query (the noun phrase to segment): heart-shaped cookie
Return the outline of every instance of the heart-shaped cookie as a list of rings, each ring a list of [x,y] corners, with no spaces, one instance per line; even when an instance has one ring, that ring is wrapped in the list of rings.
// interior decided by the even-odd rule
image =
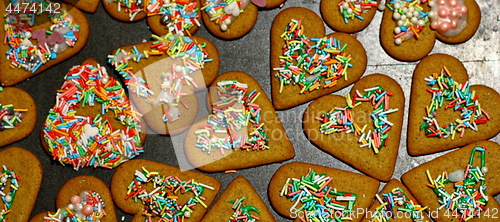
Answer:
[[[272,98],[274,107],[278,110],[290,108],[341,89],[357,81],[365,71],[367,62],[366,52],[360,42],[348,34],[338,33],[331,34],[324,38],[325,31],[322,19],[309,9],[297,7],[292,7],[284,10],[277,15],[273,22],[271,29],[271,52],[270,57]]]
[[[426,207],[419,204],[407,188],[397,179],[393,179],[389,181],[377,195],[373,203],[366,213],[362,221],[365,222],[391,221],[391,217],[395,221],[425,221],[429,222],[431,221],[425,211]]]
[[[185,37],[173,35],[168,35],[163,37],[157,37],[157,41],[148,42],[122,47],[114,51],[113,55],[109,56],[110,62],[124,79],[127,86],[131,93],[129,95],[136,108],[140,112],[148,125],[154,132],[165,135],[173,135],[183,132],[194,122],[198,109],[197,97],[194,92],[202,90],[212,83],[218,73],[220,61],[217,49],[209,40],[201,37]],[[176,47],[166,47],[171,45],[176,45]]]
[[[118,0],[102,0],[104,8],[113,17],[118,20],[126,22],[133,22],[141,20],[147,17],[147,22],[151,30],[158,35],[164,35],[168,33],[172,33],[190,36],[195,34],[201,24],[200,11],[200,0],[160,0],[156,1],[134,0],[130,0],[126,2]]]
[[[277,162],[281,162],[293,158],[295,154],[294,149],[278,116],[266,94],[255,79],[243,72],[232,71],[224,73],[218,76],[210,88],[209,93],[209,104],[212,104],[212,114],[195,122],[187,132],[184,144],[184,152],[191,165],[203,171],[210,172],[218,172],[228,170],[252,167]]]
[[[500,96],[498,92],[484,85],[472,85],[468,80],[468,74],[462,63],[457,59],[451,56],[443,54],[435,54],[422,59],[415,69],[413,75],[408,126],[408,151],[410,155],[420,155],[433,153],[467,145],[473,142],[488,139],[500,133],[500,112],[495,101],[500,101]]]
[[[220,190],[221,184],[218,180],[198,172],[190,171],[182,171],[176,167],[156,162],[140,159],[135,159],[120,166],[115,172],[111,181],[111,193],[116,204],[124,213],[136,215],[131,220],[135,222],[149,219],[157,221],[163,218],[173,218],[175,214],[176,221],[200,221]],[[159,201],[160,198],[167,201]],[[145,204],[150,205],[151,208],[144,205]],[[158,212],[164,212],[162,216]],[[152,198],[157,200],[148,200]]]
[[[250,1],[238,0],[233,1],[219,0],[201,0],[202,19],[204,24],[208,31],[217,37],[228,40],[240,38],[247,34],[254,26],[258,17],[258,9],[256,5]]]
[[[254,221],[262,221],[271,222],[276,221],[272,214],[264,203],[262,199],[248,180],[242,176],[238,176],[230,183],[202,220],[206,222],[217,221],[243,221],[247,218],[249,222],[251,219],[259,218]]]
[[[31,96],[25,91],[19,88],[11,87],[7,87],[0,91],[0,139],[0,147],[7,145],[25,138],[31,134],[36,126],[37,116],[37,110],[35,102]]]
[[[378,181],[370,177],[356,173],[346,171],[308,163],[298,162],[293,162],[284,165],[279,168],[273,176],[269,184],[268,190],[268,194],[272,207],[282,216],[299,221],[326,221],[335,218],[349,217],[354,221],[360,221],[365,214],[357,212],[362,212],[370,206],[373,197],[377,192],[379,185]]]
[[[43,169],[41,164],[36,156],[30,152],[24,149],[16,147],[12,147],[0,151],[0,191],[4,194],[0,200],[0,206],[2,210],[0,212],[0,220],[5,221],[28,221],[31,212],[35,204],[38,192],[42,183]]]
[[[404,112],[404,94],[398,83],[390,77],[380,74],[373,74],[364,77],[355,83],[350,93],[345,98],[337,95],[327,95],[319,98],[310,103],[303,116],[303,125],[305,134],[313,144],[359,170],[379,180],[388,181],[392,176],[398,152]]]
[[[59,191],[56,201],[56,207],[59,209],[55,212],[49,212],[40,213],[30,219],[30,222],[42,222],[49,221],[53,222],[60,221],[65,221],[69,218],[76,221],[76,219],[83,221],[91,221],[112,222],[117,220],[112,197],[107,185],[101,180],[95,177],[88,175],[84,175],[73,178],[65,183]]]
[[[368,26],[371,22],[377,11],[377,8],[380,3],[380,0],[354,0],[350,1],[342,0],[321,0],[320,4],[320,8],[321,14],[326,24],[333,29],[340,32],[351,33],[357,32],[362,30]]]
[[[414,1],[412,3],[400,0],[388,2],[384,11],[380,29],[380,41],[383,48],[390,56],[396,59],[404,61],[417,61],[429,54],[435,44],[436,38],[445,43],[453,44],[465,42],[473,36],[477,30],[479,26],[481,15],[480,9],[475,0],[452,0],[448,1],[444,0]]]
[[[99,5],[100,1],[98,0],[63,0],[63,1],[76,7],[83,11],[91,13],[94,13]]]
[[[141,126],[140,115],[133,108],[121,84],[106,72],[106,69],[97,64],[96,60],[88,59],[82,65],[72,67],[65,77],[65,81],[56,96],[56,103],[49,112],[41,132],[41,142],[45,150],[54,160],[58,160],[63,165],[71,165],[76,170],[82,167],[94,167],[113,168],[143,152],[143,145],[146,135],[146,127]],[[97,135],[95,130],[96,126],[98,130]]]
[[[495,200],[494,196],[500,194],[500,188],[499,184],[500,180],[500,145],[490,141],[480,141],[468,145],[423,164],[409,171],[402,176],[402,180],[418,201],[423,205],[428,206],[428,212],[433,219],[438,222],[445,221],[462,221],[470,216],[471,221],[496,221],[497,213],[500,208],[499,203]],[[458,208],[460,208],[460,212],[453,212]],[[451,202],[449,198],[453,199]]]
[[[0,54],[7,56],[0,59],[0,84],[6,86],[11,86],[35,75],[58,63],[63,61],[80,51],[85,45],[89,35],[89,27],[85,15],[76,8],[64,4],[51,2],[47,0],[38,1],[30,0],[26,0],[23,5],[19,1],[8,4],[0,4],[0,12],[7,12],[6,16],[1,16],[0,21],[4,26],[0,31],[0,36],[5,36],[6,40],[0,46]],[[61,35],[64,40],[62,44],[59,40],[57,43],[46,41],[54,35]],[[31,18],[28,22],[18,22],[21,15]],[[34,13],[32,9],[38,9]],[[16,4],[18,7],[19,11],[16,10]],[[39,6],[43,3],[42,7]]]

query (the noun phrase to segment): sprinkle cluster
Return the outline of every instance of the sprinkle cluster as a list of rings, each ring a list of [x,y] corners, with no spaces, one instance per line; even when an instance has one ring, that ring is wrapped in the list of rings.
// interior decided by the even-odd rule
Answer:
[[[56,213],[52,214],[48,213],[48,215],[44,217],[45,222],[75,221],[99,221],[105,217],[106,213],[104,209],[106,206],[101,197],[97,192],[91,191],[83,191],[80,195],[76,195],[72,197],[69,204],[65,207],[58,209]]]
[[[472,150],[468,165],[466,166],[465,170],[458,170],[449,174],[445,172],[433,180],[428,169],[426,173],[431,184],[426,185],[431,188],[438,197],[438,201],[441,205],[438,209],[445,209],[451,212],[453,217],[460,217],[460,222],[469,220],[475,217],[480,217],[480,213],[487,210],[488,197],[485,195],[487,187],[485,184],[485,180],[488,169],[485,165],[486,148],[477,146]],[[453,185],[454,191],[450,193],[445,189],[445,185],[450,183]],[[474,159],[479,157],[481,160],[480,166],[473,166]],[[476,151],[480,154],[476,156]]]
[[[28,111],[28,109],[24,109],[16,108],[12,104],[8,104],[6,105],[0,104],[0,131],[13,128],[22,121],[23,113]]]
[[[42,15],[42,10],[33,11],[27,7],[36,4],[40,4],[42,8],[48,7],[48,5],[53,3],[47,0],[12,0],[11,4],[19,5],[20,11],[14,10],[4,15],[6,21],[4,25],[5,35],[3,43],[8,44],[10,48],[7,52],[7,60],[10,60],[10,68],[20,68],[35,73],[41,66],[49,61],[57,58],[58,54],[64,51],[69,47],[73,47],[78,40],[79,26],[74,18],[64,9],[50,11],[48,16],[52,24],[49,30],[41,29],[34,31],[33,27],[35,23],[36,17]]]
[[[18,175],[14,172],[14,170],[3,165],[3,169],[0,175],[0,194],[2,202],[0,203],[2,203],[0,207],[0,221],[6,221],[6,219],[7,215],[11,212],[11,208],[18,190],[19,186],[19,181],[21,180]],[[6,193],[5,192],[5,187],[6,189],[9,181],[10,179],[10,192]]]
[[[186,34],[190,36],[189,29],[194,26],[200,26],[199,9],[196,1],[184,0],[105,0],[108,4],[113,1],[117,3],[119,13],[122,8],[129,14],[130,21],[132,22],[139,12],[145,12],[149,16],[161,15],[160,20],[161,24],[164,24],[169,33],[173,33],[181,35]]]
[[[313,169],[309,169],[309,172],[304,176],[299,179],[297,178],[288,178],[284,186],[281,191],[280,196],[284,196],[295,202],[289,211],[296,214],[303,210],[307,221],[349,221],[353,219],[349,215],[353,213],[353,208],[357,198],[356,194],[337,191],[337,189],[329,186],[333,179],[325,174],[316,174]],[[298,206],[300,202],[302,205]]]
[[[371,217],[370,222],[379,222],[388,221],[392,218],[393,219],[400,219],[395,217],[394,213],[394,209],[403,212],[408,213],[412,221],[423,221],[422,212],[428,207],[422,207],[421,205],[415,204],[415,202],[409,198],[401,188],[397,187],[388,193],[382,194],[383,198],[381,198],[377,193],[376,196],[381,205],[378,206],[375,211]]]
[[[226,31],[234,18],[239,16],[243,11],[246,6],[250,3],[250,0],[206,0],[201,9],[202,10],[206,11],[210,18],[210,21],[214,21],[217,24],[219,24],[222,31]]]
[[[70,164],[77,170],[81,167],[96,167],[113,168],[143,152],[141,145],[139,115],[132,110],[130,102],[123,88],[119,82],[109,76],[104,68],[90,65],[74,66],[65,77],[65,82],[57,94],[55,106],[51,109],[43,127],[43,136],[48,146],[48,149],[52,156],[62,164]],[[101,107],[101,112],[94,116],[79,116],[77,110],[82,109],[87,106],[94,107],[97,102]],[[123,129],[114,129],[107,115],[108,112],[113,113],[116,120],[123,125]]]
[[[143,216],[146,221],[152,221],[156,216],[159,220],[172,222],[177,221],[184,221],[184,219],[188,219],[199,203],[205,208],[208,206],[203,202],[205,199],[203,195],[206,189],[214,190],[214,188],[199,182],[195,182],[193,179],[189,180],[182,180],[175,176],[162,176],[157,172],[149,172],[142,166],[142,172],[136,169],[134,179],[128,187],[128,191],[125,200],[132,199],[136,202],[141,201],[144,206]],[[187,202],[183,204],[179,204],[178,201],[179,196],[176,194],[185,195],[192,195]],[[154,190],[148,193],[148,191],[142,186],[152,182]]]
[[[256,216],[251,213],[252,211],[260,215],[260,211],[255,207],[250,205],[246,206],[243,202],[245,200],[245,196],[240,198],[233,201],[228,201],[228,203],[232,203],[232,207],[231,208],[235,211],[228,221],[229,222],[255,222],[261,220]]]
[[[490,120],[490,116],[486,112],[481,106],[478,100],[478,96],[475,92],[470,90],[470,85],[468,81],[464,83],[460,84],[454,81],[450,73],[446,67],[443,67],[439,74],[435,73],[425,79],[427,85],[432,87],[425,90],[433,95],[430,105],[426,107],[426,112],[427,116],[423,118],[425,122],[420,127],[421,131],[423,129],[427,137],[433,137],[446,138],[450,136],[454,140],[455,134],[459,133],[462,138],[467,128],[478,131],[478,124],[486,123]],[[436,118],[437,114],[437,110],[444,106],[444,109],[453,108],[453,110],[462,112],[460,113],[461,119],[456,119],[455,123],[452,122],[444,126],[440,126]]]
[[[347,24],[349,19],[354,19],[356,18],[360,20],[364,20],[362,14],[367,12],[368,11],[373,8],[377,8],[379,6],[378,5],[377,1],[371,0],[344,0],[340,2],[339,1],[338,5],[340,9],[340,13],[342,14],[344,22]]]
[[[429,13],[429,17],[431,21],[431,28],[437,30],[441,34],[446,36],[451,37],[458,35],[467,25],[468,9],[463,0],[429,0],[429,5],[431,9]]]
[[[347,44],[341,45],[340,41],[333,38],[310,38],[303,34],[304,30],[301,20],[297,21],[292,19],[281,36],[285,43],[282,49],[282,56],[279,57],[280,61],[280,67],[275,67],[274,70],[279,72],[274,76],[280,79],[280,93],[282,92],[284,85],[299,85],[301,95],[320,88],[322,84],[324,88],[334,87],[339,79],[343,77],[347,80],[347,69],[353,65],[349,63],[352,58],[345,51]]]
[[[208,58],[208,53],[205,49],[206,43],[203,45],[188,37],[170,33],[162,37],[152,35],[156,41],[152,42],[151,50],[145,50],[141,52],[135,47],[129,52],[119,48],[114,55],[109,55],[108,60],[115,68],[124,79],[128,89],[139,97],[146,99],[149,103],[154,104],[162,103],[168,104],[168,108],[164,111],[163,122],[172,122],[180,118],[179,105],[180,103],[187,109],[189,108],[181,98],[187,94],[182,92],[183,86],[191,86],[195,88],[204,87],[198,86],[192,77],[193,73],[204,68],[205,63],[213,60]],[[130,66],[130,62],[141,62],[142,58],[148,58],[151,56],[161,56],[165,54],[169,56],[168,60],[176,59],[175,64],[170,67],[166,67],[162,70],[163,82],[161,86],[162,91],[155,97],[155,93],[151,89],[147,82],[142,77],[135,74],[132,66]],[[157,61],[162,62],[163,60]]]
[[[396,22],[396,26],[394,30],[395,35],[394,37],[396,45],[400,45],[404,41],[413,38],[419,39],[419,34],[427,24],[429,22],[428,13],[424,11],[424,6],[428,0],[392,0],[387,3],[387,7],[393,12],[393,18]]]
[[[357,89],[353,99],[351,99],[349,94],[346,96],[347,106],[343,108],[335,107],[319,117],[315,117],[315,119],[321,122],[320,132],[327,135],[333,133],[337,133],[344,132],[349,133],[354,132],[356,136],[359,136],[360,147],[367,147],[373,149],[375,153],[379,153],[379,150],[386,146],[387,146],[389,136],[388,131],[393,127],[393,123],[388,120],[388,115],[397,111],[397,108],[390,108],[390,97],[393,93],[386,91],[380,85],[372,88],[364,89],[365,94],[361,94]],[[370,115],[373,122],[374,129],[367,132],[365,132],[367,125],[361,127],[355,122],[355,118],[350,110],[360,105],[363,102],[368,102],[372,104],[374,109]]]
[[[255,150],[260,151],[269,149],[268,142],[268,138],[266,134],[263,121],[261,118],[261,106],[253,102],[261,95],[256,89],[248,93],[248,86],[235,80],[225,80],[217,83],[218,101],[216,98],[212,105],[213,113],[208,117],[207,124],[199,127],[195,133],[197,136],[196,146],[209,154],[214,150],[218,150],[222,155],[226,154],[224,150],[239,149],[250,151]],[[225,134],[225,137],[218,138],[216,134]]]

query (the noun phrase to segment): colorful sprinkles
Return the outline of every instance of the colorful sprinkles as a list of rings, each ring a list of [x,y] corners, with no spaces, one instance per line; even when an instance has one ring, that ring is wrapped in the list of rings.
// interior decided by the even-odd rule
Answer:
[[[485,195],[487,187],[485,184],[485,180],[488,169],[485,164],[486,160],[486,148],[477,146],[472,150],[469,162],[464,170],[458,170],[449,174],[445,171],[435,179],[432,178],[428,170],[426,171],[430,184],[426,185],[431,188],[437,196],[440,205],[439,210],[444,209],[450,212],[452,217],[460,217],[460,222],[469,220],[475,217],[480,217],[480,213],[487,210],[488,197]],[[454,192],[448,192],[444,187],[449,183],[453,184]],[[480,158],[480,166],[473,166],[473,163],[476,158]],[[475,155],[477,151],[480,155]]]
[[[209,154],[214,150],[218,150],[224,156],[225,150],[240,149],[249,151],[253,150],[258,151],[269,149],[268,143],[269,141],[265,131],[264,123],[261,117],[261,106],[253,102],[260,96],[260,92],[255,89],[248,93],[248,86],[235,80],[225,80],[217,83],[217,91],[218,99],[215,99],[212,105],[213,112],[208,118],[206,125],[199,126],[195,133],[197,137],[196,146]],[[225,134],[225,137],[217,137],[217,134]]]
[[[8,104],[6,105],[0,104],[0,120],[1,118],[0,125],[0,132],[8,129],[12,129],[17,125],[22,122],[23,113],[28,111],[28,109],[24,109],[16,108],[12,104]]]
[[[10,67],[23,69],[34,74],[41,66],[49,61],[57,58],[58,54],[75,45],[79,37],[79,26],[74,18],[64,9],[52,10],[47,14],[52,24],[49,30],[42,29],[36,30],[32,30],[35,23],[36,17],[42,15],[45,10],[39,10],[33,11],[30,7],[36,4],[41,8],[48,8],[53,2],[46,0],[11,0],[11,4],[19,6],[19,10],[11,10],[4,15],[6,21],[4,25],[5,36],[2,44],[9,45],[10,49],[6,53],[6,58],[11,62]]]
[[[217,24],[219,24],[222,31],[228,31],[228,26],[232,23],[232,19],[239,16],[243,12],[245,7],[250,3],[250,0],[205,0],[205,2],[200,10],[204,10],[210,18],[210,21],[214,21]]]
[[[203,201],[207,199],[203,195],[206,189],[213,190],[215,189],[212,187],[192,180],[182,180],[175,176],[162,176],[157,172],[148,172],[145,167],[142,167],[142,171],[136,170],[134,179],[133,180],[128,187],[128,191],[125,200],[131,199],[135,202],[141,201],[144,206],[144,210],[143,214],[145,221],[152,221],[153,218],[163,221],[175,222],[173,221],[184,221],[184,219],[188,219],[199,204],[206,208],[208,207]],[[178,203],[179,195],[191,195],[188,201],[183,204]],[[142,186],[152,182],[154,190],[148,193],[146,189]]]
[[[254,212],[260,215],[260,211],[255,207],[250,205],[247,206],[243,204],[244,199],[245,201],[245,196],[240,198],[233,201],[228,201],[228,203],[232,203],[232,207],[231,207],[234,211],[233,215],[232,215],[228,221],[229,222],[253,222],[260,221],[259,217],[256,216],[251,213]]]
[[[282,93],[284,85],[299,85],[301,95],[320,88],[322,84],[324,88],[329,88],[337,85],[337,81],[343,77],[347,80],[347,69],[353,65],[350,63],[351,57],[345,50],[348,44],[341,45],[340,40],[333,38],[310,38],[303,34],[304,28],[300,20],[294,20],[292,19],[281,36],[285,43],[282,49],[282,56],[279,57],[280,61],[280,67],[272,68],[276,72],[275,77],[279,78],[280,84],[279,92]]]
[[[398,187],[393,189],[388,193],[382,194],[383,198],[382,198],[376,193],[376,197],[380,204],[376,209],[376,210],[371,216],[370,222],[379,222],[388,221],[392,219],[402,219],[394,216],[394,209],[401,212],[405,212],[413,222],[420,222],[424,221],[422,212],[428,207],[422,207],[421,205],[415,204],[415,201],[411,200],[405,193],[401,188]]]
[[[7,216],[11,211],[12,206],[14,202],[19,186],[19,181],[22,181],[19,177],[14,171],[14,170],[3,165],[2,171],[0,175],[0,194],[2,202],[0,209],[0,221],[5,222]],[[10,191],[7,193],[5,189],[10,186]],[[10,185],[8,185],[9,179],[10,181]]]
[[[429,12],[425,11],[424,7],[428,0],[389,0],[386,6],[393,12],[392,18],[396,21],[396,26],[394,29],[394,37],[396,45],[401,45],[405,41],[414,37],[419,40],[419,34],[427,24],[429,20],[428,16]]]
[[[44,218],[45,222],[75,221],[99,221],[105,217],[106,213],[104,209],[106,206],[101,197],[97,192],[91,191],[83,191],[80,195],[76,195],[71,198],[70,202],[67,206],[63,208],[59,208],[56,213],[50,214],[49,212]]]
[[[357,198],[356,194],[337,191],[337,189],[329,186],[333,179],[325,174],[317,174],[310,168],[308,173],[300,178],[287,178],[285,184],[280,192],[280,196],[284,196],[295,202],[291,208],[289,213],[296,214],[304,210],[304,216],[307,218],[300,218],[304,221],[351,221],[352,217],[349,216],[353,213],[354,206]],[[300,202],[302,205],[298,206]]]
[[[377,8],[378,7],[378,3],[377,1],[369,0],[344,0],[340,2],[339,1],[338,6],[343,17],[343,19],[346,24],[349,23],[349,19],[353,19],[354,20],[356,18],[360,20],[364,20],[363,16],[362,15],[367,12],[373,8]]]
[[[179,110],[180,105],[187,109],[190,109],[181,98],[187,94],[181,90],[186,86],[197,88],[202,87],[197,85],[192,76],[197,71],[203,69],[206,62],[210,62],[213,60],[208,58],[208,53],[205,49],[206,43],[200,44],[194,40],[188,37],[170,33],[162,37],[153,35],[154,41],[150,47],[152,50],[145,50],[141,53],[135,46],[129,53],[123,49],[118,49],[115,54],[108,56],[108,62],[114,66],[116,71],[123,77],[128,89],[139,97],[144,98],[148,102],[155,105],[161,103],[168,105],[163,115],[163,122],[173,122],[179,119],[181,114]],[[170,67],[165,67],[162,71],[163,81],[161,87],[162,91],[157,95],[152,91],[146,80],[136,74],[130,64],[132,61],[137,63],[141,62],[143,58],[147,59],[151,56],[161,56],[165,54],[169,56],[167,60],[176,59],[175,64]]]
[[[391,113],[397,112],[398,108],[390,108],[390,97],[393,93],[386,91],[380,86],[364,89],[365,94],[361,94],[357,89],[353,100],[348,93],[346,97],[347,106],[343,108],[339,107],[335,107],[319,117],[315,117],[315,119],[321,122],[320,132],[327,135],[333,133],[339,133],[344,132],[349,133],[354,132],[359,138],[360,147],[367,147],[373,149],[376,154],[388,144],[389,130],[395,125],[387,119]],[[358,106],[365,102],[370,102],[373,106],[373,110],[370,116],[373,122],[374,129],[366,132],[367,125],[360,127],[356,122],[351,110]]]
[[[130,21],[133,21],[138,13],[145,12],[149,16],[161,15],[160,21],[165,27],[168,33],[172,33],[191,36],[189,29],[195,26],[199,27],[200,25],[199,8],[196,1],[186,0],[105,0],[107,5],[115,1],[118,7],[118,11],[119,13],[122,9],[129,14]]]
[[[140,130],[140,115],[132,110],[130,102],[121,84],[113,78],[108,75],[103,67],[95,67],[91,65],[74,66],[65,77],[65,82],[57,93],[55,106],[51,109],[43,127],[43,137],[47,144],[50,154],[63,165],[70,164],[77,170],[81,167],[94,167],[113,168],[143,152],[141,145]],[[79,116],[77,110],[90,106],[95,106],[97,102],[101,107],[101,112],[94,116]],[[115,118],[123,125],[122,129],[114,128],[105,114],[109,112],[113,113]]]
[[[423,129],[427,137],[431,137],[446,138],[450,136],[453,140],[458,132],[462,138],[467,128],[478,132],[478,124],[482,124],[487,122],[491,119],[487,112],[483,109],[482,109],[475,91],[471,91],[469,81],[461,84],[455,82],[447,68],[443,67],[439,73],[435,73],[424,79],[430,87],[425,90],[433,95],[430,105],[425,108],[427,116],[423,118],[425,122],[420,127],[421,131]],[[436,118],[437,114],[437,110],[444,106],[444,110],[451,108],[456,111],[460,111],[461,118],[444,126],[440,126]]]

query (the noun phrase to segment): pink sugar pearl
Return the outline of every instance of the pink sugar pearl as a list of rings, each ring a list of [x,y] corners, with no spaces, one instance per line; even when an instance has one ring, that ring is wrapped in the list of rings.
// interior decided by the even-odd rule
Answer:
[[[85,216],[89,216],[92,215],[93,211],[93,207],[91,205],[87,204],[82,208],[82,212]]]
[[[79,196],[76,195],[71,197],[71,202],[72,204],[76,204],[80,203],[81,199]]]

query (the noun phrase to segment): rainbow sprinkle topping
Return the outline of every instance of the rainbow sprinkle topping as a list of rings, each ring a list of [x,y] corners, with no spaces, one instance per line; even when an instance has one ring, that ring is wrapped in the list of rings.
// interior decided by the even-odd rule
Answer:
[[[490,116],[482,109],[475,91],[470,91],[470,85],[468,81],[464,83],[460,84],[454,81],[446,67],[442,67],[440,74],[435,73],[424,80],[429,83],[426,84],[431,87],[425,90],[433,95],[430,105],[426,107],[427,117],[423,117],[425,122],[420,126],[421,131],[423,129],[427,137],[431,137],[446,138],[451,136],[452,140],[455,138],[455,134],[459,133],[462,138],[467,128],[478,132],[478,124],[486,123],[490,120]],[[437,114],[437,110],[444,106],[444,110],[451,108],[456,111],[460,111],[461,119],[456,119],[456,121],[444,126],[440,126],[436,118]],[[446,101],[447,105],[443,105]]]
[[[390,108],[390,97],[393,93],[386,91],[380,86],[364,89],[365,94],[361,94],[357,89],[353,99],[351,99],[349,94],[347,94],[346,99],[348,105],[343,108],[335,107],[319,117],[315,117],[315,119],[321,122],[320,132],[327,135],[333,133],[337,133],[344,132],[349,133],[354,132],[359,138],[360,147],[367,147],[373,149],[376,154],[387,145],[389,136],[388,131],[392,128],[394,124],[388,120],[388,115],[397,111],[397,108]],[[373,110],[370,116],[373,122],[374,129],[365,133],[367,126],[359,127],[356,122],[351,110],[360,105],[363,102],[370,102],[373,106]]]
[[[377,207],[376,211],[371,215],[370,222],[379,222],[388,221],[392,219],[398,220],[403,218],[394,215],[394,209],[401,212],[405,212],[405,219],[407,214],[411,220],[415,222],[424,222],[423,218],[422,213],[428,207],[422,207],[421,205],[415,204],[415,201],[411,200],[405,193],[401,188],[397,187],[388,193],[382,194],[383,200],[377,193],[376,196],[381,205]]]
[[[428,10],[424,12],[424,5],[426,5],[429,0],[416,0],[412,1],[404,0],[392,0],[387,2],[387,6],[393,13],[392,17],[396,24],[394,31],[395,36],[394,37],[396,45],[400,45],[403,42],[414,37],[419,40],[419,34],[427,24],[429,21],[428,14]]]
[[[182,180],[175,176],[160,176],[158,172],[149,172],[142,166],[142,172],[136,169],[134,179],[128,187],[128,191],[125,200],[132,199],[136,202],[141,201],[144,206],[143,216],[146,221],[152,221],[153,218],[157,218],[162,221],[182,221],[189,218],[194,210],[196,210],[198,204],[201,204],[205,209],[208,206],[202,201],[206,200],[203,196],[205,189],[215,190],[213,187],[192,180]],[[178,203],[179,196],[176,194],[191,196],[188,201],[183,204]],[[154,190],[148,193],[144,185],[149,183],[152,183]]]
[[[351,57],[346,52],[347,44],[341,45],[340,41],[333,38],[309,38],[303,34],[304,30],[300,20],[298,21],[292,19],[281,36],[285,42],[282,51],[282,56],[279,57],[280,61],[280,67],[272,69],[278,72],[274,76],[280,79],[280,93],[282,92],[284,85],[298,85],[300,89],[300,94],[304,94],[313,90],[320,89],[323,83],[323,88],[329,88],[335,86],[338,80],[343,77],[347,80],[347,69],[353,65],[350,63]]]
[[[4,44],[8,44],[10,48],[7,52],[7,60],[10,60],[10,68],[20,68],[34,73],[44,64],[51,60],[56,59],[58,54],[75,45],[78,39],[79,27],[76,21],[66,10],[62,8],[55,10],[52,5],[59,4],[46,0],[11,0],[11,7],[17,6],[20,10],[8,10],[4,16],[6,21],[4,27],[5,33]],[[36,17],[44,14],[47,9],[48,17],[52,25],[50,30],[41,29],[37,30],[32,30],[35,23]]]
[[[95,67],[91,65],[74,66],[65,77],[65,82],[57,94],[55,106],[50,110],[43,127],[43,137],[53,158],[63,164],[70,164],[77,170],[81,167],[94,167],[113,168],[143,152],[141,145],[139,115],[132,110],[130,102],[121,84],[107,74],[105,69],[99,66]],[[93,116],[79,116],[77,111],[88,106],[93,107],[96,103],[101,104],[101,112]],[[113,128],[107,113],[113,113],[115,118],[124,127],[120,129]]]
[[[8,129],[12,129],[17,125],[22,122],[23,112],[27,112],[29,110],[27,109],[23,109],[15,108],[12,104],[4,105],[0,104],[0,119],[1,117],[0,124],[0,131],[2,131]]]
[[[349,215],[353,213],[354,205],[357,198],[356,194],[337,191],[337,189],[328,186],[333,179],[325,174],[317,174],[310,168],[308,173],[300,178],[288,178],[281,191],[280,196],[284,196],[295,202],[289,211],[293,214],[297,214],[301,211],[303,211],[307,221],[349,221],[353,219]],[[302,205],[298,206],[300,202]]]
[[[103,219],[106,215],[105,209],[106,205],[99,194],[93,191],[84,191],[78,196],[73,196],[70,203],[65,207],[57,209],[57,212],[52,214],[48,213],[44,218],[45,222],[78,221],[99,221]],[[77,205],[81,205],[81,208],[77,207]]]
[[[433,180],[429,171],[426,171],[428,177],[431,184],[426,185],[431,188],[438,197],[438,201],[441,205],[438,209],[444,209],[451,212],[451,216],[456,217],[460,217],[460,222],[469,220],[475,217],[480,217],[481,212],[487,210],[488,196],[485,195],[487,187],[485,184],[485,180],[488,169],[485,167],[486,148],[477,146],[472,150],[468,165],[467,165],[465,170],[458,170],[452,173],[443,172],[443,175],[439,175]],[[448,192],[444,187],[449,183],[453,184],[454,192]],[[481,160],[480,166],[473,166],[474,159],[479,157]],[[478,152],[478,157],[474,154]]]
[[[338,3],[338,7],[340,8],[340,13],[342,14],[344,22],[347,24],[349,19],[354,19],[356,18],[360,20],[364,20],[364,19],[361,14],[368,12],[370,9],[379,7],[377,1],[369,0],[345,0]]]
[[[2,204],[0,208],[0,221],[5,222],[6,220],[7,215],[11,212],[11,209],[15,199],[15,197],[19,188],[19,183],[20,179],[18,175],[10,168],[8,168],[4,165],[3,164],[3,169],[1,174],[0,175],[0,194],[2,202],[1,201]],[[10,186],[10,191],[7,193],[5,193],[5,189]],[[8,187],[8,183],[10,179],[10,184]]]
[[[194,132],[197,136],[196,146],[209,154],[214,150],[218,150],[223,155],[225,154],[224,150],[236,149],[261,151],[269,149],[268,142],[269,140],[266,134],[263,121],[261,118],[261,106],[253,102],[260,96],[260,92],[255,89],[248,94],[248,86],[235,80],[225,80],[217,83],[217,91],[218,99],[214,99],[212,105],[213,113],[208,118],[207,125],[201,126]],[[225,134],[225,137],[220,138],[215,134]]]
[[[245,196],[240,198],[233,201],[229,201],[227,202],[232,204],[232,207],[231,207],[234,211],[233,215],[232,215],[228,221],[229,222],[255,222],[261,220],[256,216],[251,213],[252,211],[258,214],[260,214],[260,212],[256,207],[252,206],[247,206],[243,204],[244,199],[245,201]]]
[[[250,3],[250,0],[205,0],[201,9],[202,10],[206,11],[206,12],[210,18],[210,21],[214,21],[217,24],[219,24],[222,31],[227,31],[228,27],[232,22],[232,18],[233,19],[243,13],[245,7]]]

